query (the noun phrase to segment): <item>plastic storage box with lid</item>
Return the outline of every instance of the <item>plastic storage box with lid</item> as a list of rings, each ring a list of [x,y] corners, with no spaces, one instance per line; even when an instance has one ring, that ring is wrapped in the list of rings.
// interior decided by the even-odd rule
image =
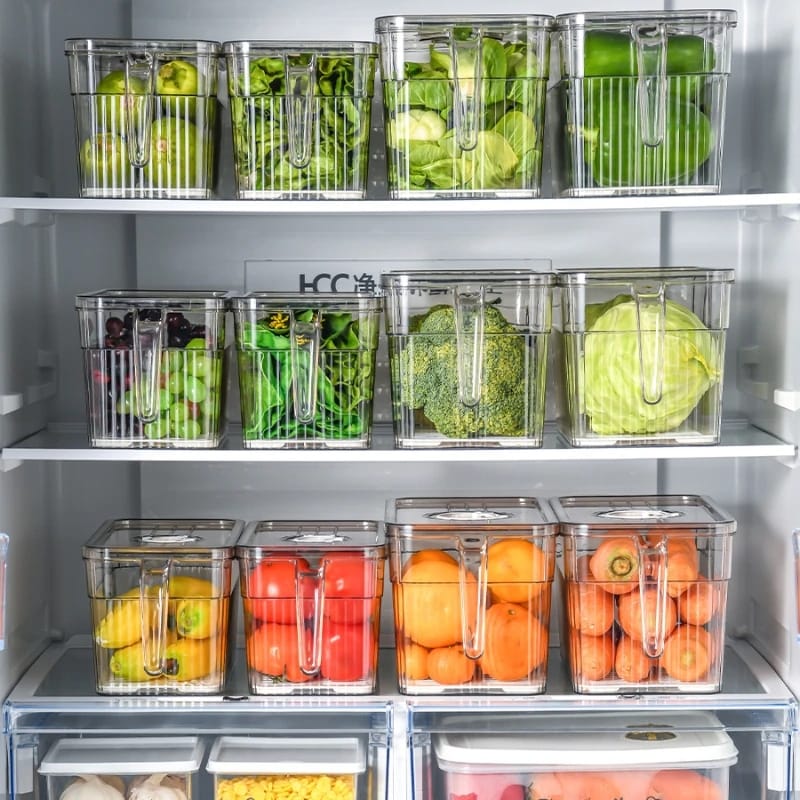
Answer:
[[[712,714],[701,712],[658,713],[627,712],[623,713],[551,714],[530,715],[525,719],[505,720],[501,730],[487,731],[483,720],[472,718],[458,722],[458,729],[435,733],[433,744],[436,762],[444,789],[442,796],[493,800],[521,796],[547,800],[554,798],[616,798],[682,800],[697,798],[724,800],[728,795],[731,766],[737,764],[738,750],[722,724]]]
[[[435,272],[388,271],[382,275],[389,349],[395,444],[401,448],[421,448],[466,446],[537,447],[542,445],[548,340],[550,335],[553,274],[526,270],[446,270]]]
[[[335,520],[331,521],[265,521],[249,523],[235,551],[240,565],[249,686],[252,694],[368,694],[376,688],[380,615],[386,553],[383,533],[376,522]]]
[[[104,523],[82,548],[91,612],[97,693],[104,694],[215,694],[224,690],[233,644],[231,628],[235,615],[231,613],[235,584],[234,547],[241,533],[242,522],[229,520],[171,519],[119,519]]]
[[[545,98],[550,60],[550,30],[553,17],[541,15],[430,16],[386,16],[376,19],[376,33],[380,46],[389,188],[391,198],[450,197],[539,197],[541,182]]]
[[[235,41],[223,45],[227,66],[237,190],[239,198],[363,198],[366,194],[369,157],[370,124],[377,46],[370,42],[303,42]]]
[[[399,689],[405,694],[484,693],[509,694],[535,694],[544,691],[547,671],[551,590],[555,563],[556,520],[547,504],[534,498],[402,498],[387,502],[386,523],[394,611]]]
[[[715,193],[720,192],[727,80],[730,72],[733,30],[737,15],[731,10],[684,10],[569,14],[557,16],[554,28],[561,77],[554,89],[556,174],[559,193],[568,196],[601,196],[631,194]]]
[[[223,292],[186,291],[105,290],[76,296],[84,366],[90,442],[93,447],[157,447],[214,448],[221,442],[222,426],[226,296]]]
[[[381,297],[357,293],[325,293],[321,294],[254,292],[231,299],[234,313],[244,447],[250,448],[314,447],[327,448],[368,448],[371,442],[375,363],[380,327]]]
[[[217,85],[220,46],[218,42],[178,40],[70,39],[65,42],[73,101],[81,197],[99,198],[209,198],[214,190],[219,132]]]
[[[367,774],[367,757],[364,742],[359,737],[345,736],[317,737],[312,736],[252,737],[224,736],[216,740],[209,755],[206,770],[214,776],[214,800],[238,800],[243,797],[290,797],[294,800],[316,800],[323,798],[346,800],[373,796],[365,782]]]
[[[562,430],[573,446],[718,444],[721,434],[723,373],[733,271],[674,266],[670,268],[563,270],[557,276],[561,299],[560,343],[562,351],[563,389]]]
[[[727,587],[731,569],[732,539],[737,522],[707,498],[688,495],[562,497],[552,501],[563,542],[564,611],[562,645],[566,649],[574,690],[581,693],[634,692],[669,692],[694,693],[720,691],[722,681]]]
[[[47,800],[74,800],[89,796],[113,800],[133,800],[157,797],[175,800],[190,800],[199,796],[196,783],[204,749],[199,738],[186,736],[170,737],[153,737],[144,736],[112,738],[65,738],[57,740],[39,765],[39,774],[47,779]]]

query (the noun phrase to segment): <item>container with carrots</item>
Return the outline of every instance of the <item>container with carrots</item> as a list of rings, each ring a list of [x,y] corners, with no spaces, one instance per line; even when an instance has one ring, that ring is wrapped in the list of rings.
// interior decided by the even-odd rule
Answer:
[[[706,497],[682,495],[561,497],[552,502],[563,540],[563,556],[559,575],[563,582],[562,644],[576,693],[636,692],[673,692],[704,693],[720,691],[722,678],[727,587],[731,566],[732,538],[736,528],[735,521]]]
[[[469,693],[536,694],[544,691],[547,671],[551,589],[555,566],[556,520],[546,502],[532,498],[402,498],[388,502],[386,527],[393,598],[399,691],[406,694],[465,694]]]

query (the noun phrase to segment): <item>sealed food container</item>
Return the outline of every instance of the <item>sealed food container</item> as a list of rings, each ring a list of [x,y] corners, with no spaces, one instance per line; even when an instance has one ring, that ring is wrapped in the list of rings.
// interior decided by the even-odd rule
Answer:
[[[795,529],[792,535],[795,566],[795,595],[796,617],[796,623],[797,627],[795,633],[796,640],[800,641],[800,529]]]
[[[536,694],[544,691],[547,673],[551,588],[554,573],[556,520],[546,503],[535,498],[401,498],[387,503],[386,523],[395,625],[399,690],[405,694],[467,694],[471,693]]]
[[[422,16],[378,17],[375,31],[380,45],[389,190],[391,198],[460,197],[539,197],[541,182],[545,98],[548,76],[552,17],[540,15]]]
[[[722,679],[727,589],[731,571],[732,540],[737,522],[706,497],[685,495],[562,497],[552,501],[563,543],[564,616],[562,639],[575,691],[582,693],[653,692],[707,693],[720,691]]]
[[[314,198],[359,199],[366,195],[371,113],[377,46],[371,42],[302,42],[237,41],[224,43],[223,52],[226,57],[238,198]]]
[[[386,305],[386,328],[388,333],[395,443],[398,448],[424,448],[465,446],[538,447],[542,445],[547,352],[551,323],[552,274],[523,270],[445,270],[434,272],[388,271],[381,276]]]
[[[188,800],[199,797],[197,777],[203,754],[203,747],[199,738],[188,736],[153,737],[65,738],[57,740],[45,756],[39,767],[39,774],[47,779],[47,800],[78,800],[82,797],[94,797],[106,800],[135,800],[158,797],[167,800]]]
[[[236,550],[240,566],[249,686],[252,694],[368,694],[376,689],[380,615],[386,553],[383,533],[375,521],[264,521],[249,523]]]
[[[474,728],[440,732],[434,735],[433,749],[443,785],[441,796],[494,800],[517,796],[541,799],[616,798],[643,800],[653,798],[678,799],[728,800],[730,768],[738,762],[738,750],[718,719],[705,712],[625,713],[537,715],[524,720],[505,720],[504,731],[485,732],[485,722],[473,719]]]
[[[93,198],[185,198],[204,199],[212,196],[216,175],[216,149],[219,136],[217,86],[220,43],[208,41],[102,39],[66,39],[65,50],[68,59],[78,152],[77,157],[81,196]]]
[[[235,323],[244,447],[249,448],[280,448],[303,447],[336,448],[368,448],[371,441],[375,367],[382,300],[374,295],[355,293],[286,293],[255,292],[232,298]]]
[[[210,753],[206,768],[214,777],[214,800],[239,800],[243,798],[272,798],[285,797],[294,800],[318,800],[322,798],[335,798],[339,800],[355,800],[369,791],[366,785],[367,762],[365,745],[361,738],[353,736],[323,737],[290,736],[280,737],[249,737],[223,736],[216,740]]]
[[[82,549],[91,609],[97,693],[104,694],[217,694],[224,689],[233,643],[230,629],[234,619],[231,608],[236,579],[234,568],[234,546],[241,532],[242,522],[230,520],[172,519],[116,519],[103,524]]]
[[[727,81],[731,66],[732,36],[737,14],[729,10],[686,10],[567,14],[558,16],[554,27],[561,77],[552,91],[557,120],[555,128],[556,180],[561,195],[575,197],[644,194],[716,193],[720,192]]]
[[[569,270],[558,272],[561,301],[561,337],[565,410],[561,417],[561,430],[573,446],[717,444],[720,440],[722,413],[723,373],[733,271],[679,267],[671,268]]]
[[[223,380],[226,300],[224,292],[183,291],[106,290],[76,296],[85,374],[90,444],[95,447],[158,447],[209,448],[218,446],[222,438]]]

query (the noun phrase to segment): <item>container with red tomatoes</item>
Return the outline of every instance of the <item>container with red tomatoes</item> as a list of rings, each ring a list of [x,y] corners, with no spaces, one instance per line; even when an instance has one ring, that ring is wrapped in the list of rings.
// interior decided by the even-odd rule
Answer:
[[[470,693],[539,694],[546,688],[551,591],[555,565],[556,519],[546,502],[533,498],[461,498],[401,498],[388,503],[386,522],[395,625],[399,690],[405,694],[466,694]]]
[[[236,549],[240,565],[249,688],[254,695],[297,694],[368,694],[376,689],[380,612],[386,552],[383,533],[376,521],[258,521],[249,524]]]

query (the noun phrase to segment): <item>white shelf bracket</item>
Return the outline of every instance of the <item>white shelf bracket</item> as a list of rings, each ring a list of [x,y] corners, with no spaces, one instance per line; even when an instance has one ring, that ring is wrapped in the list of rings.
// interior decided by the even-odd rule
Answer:
[[[752,376],[760,362],[760,348],[756,346],[740,348],[737,355],[737,385],[740,390],[758,399],[769,400],[769,386],[767,382],[754,380]]]
[[[7,415],[19,410],[24,406],[24,397],[22,393],[14,393],[0,395],[0,416]]]
[[[789,205],[781,205],[777,207],[777,212],[778,218],[795,222],[800,221],[800,205],[793,204]]]
[[[12,471],[20,467],[24,463],[22,460],[14,459],[7,458],[0,456],[0,473],[7,473]]]
[[[773,401],[775,405],[793,412],[800,410],[800,391],[792,390],[775,389],[773,392]]]

